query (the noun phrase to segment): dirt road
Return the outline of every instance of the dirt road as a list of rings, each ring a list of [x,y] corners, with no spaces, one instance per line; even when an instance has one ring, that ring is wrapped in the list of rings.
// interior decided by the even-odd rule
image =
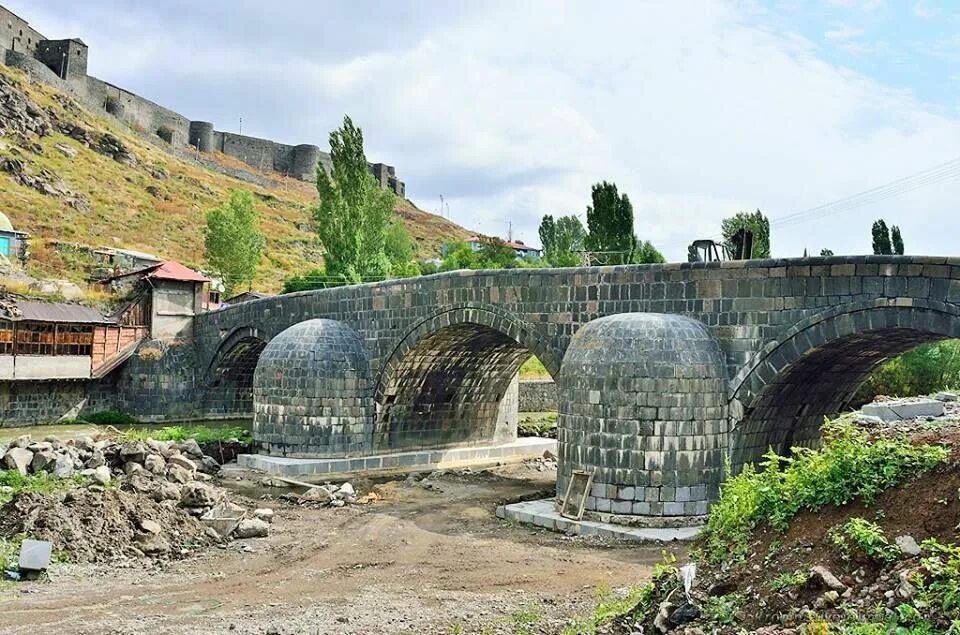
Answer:
[[[662,546],[611,546],[505,523],[493,517],[496,504],[550,490],[554,475],[524,463],[469,475],[448,474],[438,479],[441,492],[395,482],[375,486],[386,499],[364,507],[306,509],[275,501],[267,503],[277,513],[270,538],[235,542],[156,569],[59,565],[52,569],[49,582],[23,583],[0,590],[0,633],[108,634],[223,633],[289,634],[480,633],[556,633],[570,616],[591,612],[597,586],[625,587],[646,581],[654,563],[661,559]],[[373,486],[354,481],[362,493]]]

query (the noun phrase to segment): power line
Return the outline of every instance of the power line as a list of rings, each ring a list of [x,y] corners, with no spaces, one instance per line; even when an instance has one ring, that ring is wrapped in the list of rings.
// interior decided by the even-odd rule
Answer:
[[[788,225],[812,219],[831,215],[898,196],[934,184],[960,177],[960,157],[876,187],[821,205],[796,212],[771,220],[771,225]]]

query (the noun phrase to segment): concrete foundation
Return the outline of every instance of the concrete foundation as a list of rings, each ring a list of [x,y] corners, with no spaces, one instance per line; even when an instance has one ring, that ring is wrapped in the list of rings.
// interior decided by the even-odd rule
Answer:
[[[665,528],[634,527],[584,519],[579,521],[562,517],[559,513],[554,498],[510,504],[498,507],[495,514],[500,518],[511,520],[573,535],[588,536],[598,536],[606,538],[630,541],[686,541],[695,539],[703,527],[700,526]]]
[[[943,402],[931,399],[916,399],[914,400],[902,400],[868,403],[861,408],[861,412],[865,415],[877,417],[885,421],[897,421],[922,417],[936,417],[944,415],[944,407]]]
[[[314,459],[281,457],[256,454],[238,456],[238,464],[242,467],[259,470],[278,476],[303,477],[361,472],[430,469],[442,469],[507,461],[518,461],[543,455],[547,450],[554,454],[557,449],[556,440],[525,437],[506,444],[433,450],[424,450],[349,458]]]

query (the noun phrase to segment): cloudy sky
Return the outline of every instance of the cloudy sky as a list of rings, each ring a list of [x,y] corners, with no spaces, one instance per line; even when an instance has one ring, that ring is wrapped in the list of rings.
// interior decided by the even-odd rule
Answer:
[[[412,201],[435,213],[443,194],[454,221],[485,233],[505,236],[512,220],[514,237],[535,244],[541,215],[585,214],[592,182],[614,180],[634,203],[638,236],[654,242],[672,260],[683,260],[691,239],[718,236],[720,219],[737,211],[760,208],[773,219],[773,255],[794,256],[828,247],[841,255],[869,252],[871,222],[880,216],[902,228],[908,253],[960,255],[960,167],[946,169],[787,224],[776,219],[869,190],[960,157],[960,13],[956,2],[927,0],[637,1],[440,1],[195,0],[2,0],[50,38],[78,36],[90,46],[90,72],[194,118],[213,121],[218,129],[242,132],[287,142],[326,144],[327,135],[347,112],[364,128],[368,158],[396,165]]]

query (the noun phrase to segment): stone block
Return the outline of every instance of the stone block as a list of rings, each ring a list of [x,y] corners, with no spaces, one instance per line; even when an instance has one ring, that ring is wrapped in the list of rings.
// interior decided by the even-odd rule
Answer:
[[[943,402],[935,399],[918,399],[914,400],[895,400],[865,404],[860,411],[867,416],[876,417],[884,421],[896,421],[921,417],[938,417],[944,415],[944,407]]]

